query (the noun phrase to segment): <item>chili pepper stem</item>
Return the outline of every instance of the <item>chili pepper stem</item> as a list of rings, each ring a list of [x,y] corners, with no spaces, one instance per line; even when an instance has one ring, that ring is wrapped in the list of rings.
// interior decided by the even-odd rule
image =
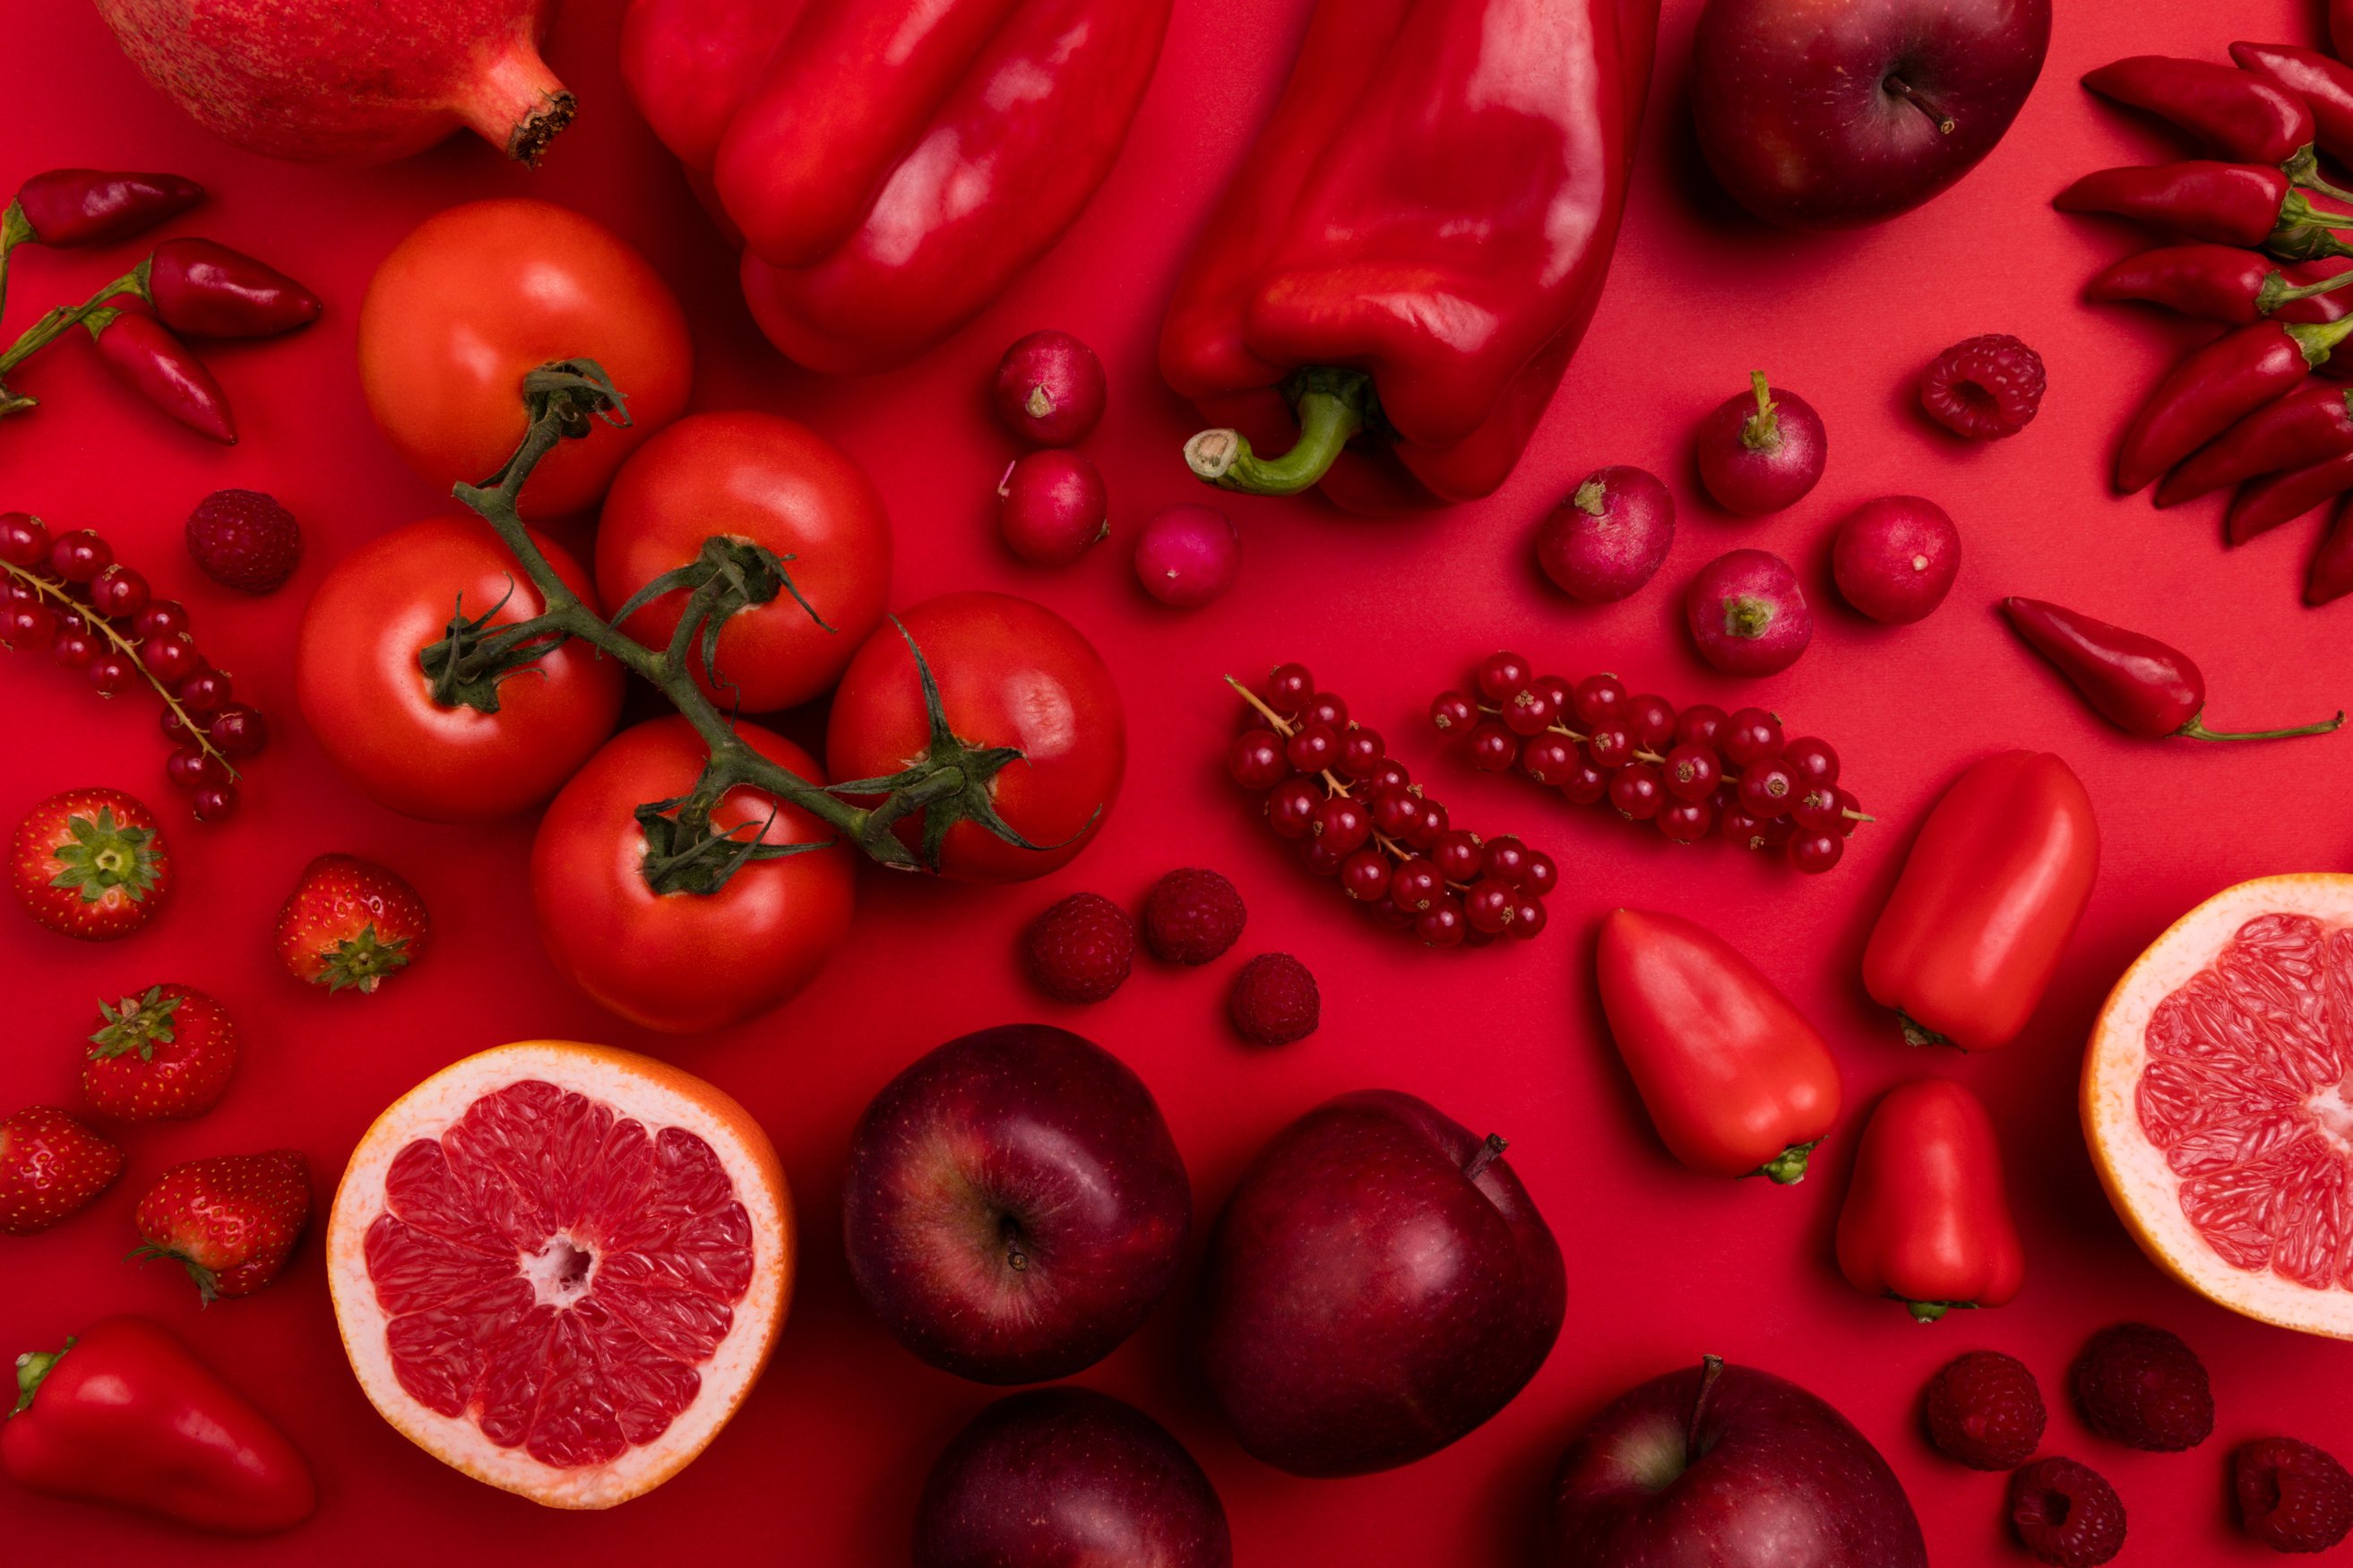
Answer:
[[[2292,323],[2282,328],[2296,343],[2308,365],[2318,366],[2329,359],[2334,349],[2353,332],[2353,314],[2325,323]]]
[[[1957,128],[1954,117],[1933,100],[1921,93],[1898,76],[1890,75],[1883,81],[1883,89],[1917,108],[1932,121],[1940,135],[1951,135]]]
[[[2284,304],[2327,293],[2353,283],[2353,269],[2306,285],[2294,286],[2289,284],[2284,272],[2274,268],[2266,277],[2256,296],[2256,307],[2259,314],[2268,315]]]
[[[1756,1173],[1764,1175],[1777,1184],[1792,1185],[1804,1180],[1810,1155],[1821,1141],[1818,1139],[1800,1144],[1791,1145],[1780,1154],[1759,1168]]]
[[[5,318],[8,264],[11,254],[16,246],[34,237],[31,223],[24,212],[21,200],[13,199],[5,210],[0,212],[0,318]]]
[[[2319,176],[2317,155],[2313,145],[2309,142],[2294,153],[2280,167],[2288,174],[2295,185],[2340,201],[2353,202],[2353,193],[2334,185]]]
[[[2253,731],[2218,731],[2207,729],[2200,712],[2174,732],[2177,737],[2211,742],[2254,741],[2293,738],[2331,732],[2340,728],[2345,721],[2345,713],[2341,710],[2328,720],[2299,726]]]
[[[108,300],[126,294],[146,299],[146,262],[100,289],[78,306],[53,308],[19,336],[0,358],[0,378],[73,328],[100,311]]]
[[[1364,428],[1370,398],[1370,377],[1358,371],[1315,372],[1303,378],[1294,410],[1300,424],[1299,437],[1286,453],[1272,458],[1261,458],[1240,431],[1224,427],[1203,430],[1187,440],[1184,449],[1187,465],[1198,478],[1221,488],[1250,494],[1284,496],[1301,493],[1322,480],[1349,442]]]

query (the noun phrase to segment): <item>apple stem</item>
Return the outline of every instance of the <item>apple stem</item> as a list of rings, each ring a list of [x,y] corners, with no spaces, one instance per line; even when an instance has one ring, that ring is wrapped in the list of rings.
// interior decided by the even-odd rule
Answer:
[[[1466,1179],[1476,1181],[1508,1146],[1507,1141],[1498,1134],[1490,1133],[1462,1169]]]
[[[1016,1272],[1026,1272],[1029,1259],[1020,1245],[1018,1228],[1009,1216],[1003,1222],[1002,1234],[1008,1265]]]
[[[1704,1355],[1703,1374],[1693,1405],[1686,1434],[1685,1467],[1698,1460],[1702,1452],[1699,1432],[1707,1400],[1725,1364],[1722,1357],[1711,1353]]]
[[[1936,125],[1940,135],[1951,135],[1956,128],[1954,118],[1925,94],[1921,93],[1900,77],[1890,74],[1883,81],[1884,89],[1910,103],[1928,116]]]

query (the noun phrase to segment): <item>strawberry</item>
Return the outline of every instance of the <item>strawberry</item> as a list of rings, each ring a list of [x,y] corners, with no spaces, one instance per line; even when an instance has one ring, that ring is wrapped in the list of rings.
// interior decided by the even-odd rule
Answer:
[[[16,826],[12,844],[9,876],[15,895],[31,917],[49,930],[87,941],[114,940],[142,928],[151,920],[172,885],[172,858],[152,811],[136,798],[111,789],[89,788],[62,793],[37,805]]]
[[[205,1300],[251,1294],[276,1278],[308,1221],[311,1201],[306,1161],[294,1151],[281,1150],[258,1154],[223,1156],[187,1163],[168,1170],[139,1201],[135,1221],[143,1244],[130,1255],[134,1258],[173,1258],[184,1264]]]
[[[337,992],[348,987],[372,993],[385,977],[412,963],[423,952],[428,927],[427,909],[414,889],[396,874],[375,863],[346,855],[327,854],[311,860],[280,913],[275,939],[281,962],[294,977]]]
[[[121,1150],[60,1110],[34,1105],[0,1121],[0,1234],[25,1235],[47,1229],[85,1206],[116,1179],[124,1164]]]
[[[224,1092],[237,1058],[237,1028],[216,999],[185,985],[167,984],[149,987],[142,994],[125,997],[112,1006],[100,1003],[100,1027],[88,1037],[92,1044],[82,1071],[82,1088],[92,1107],[107,1116],[132,1121],[194,1118],[213,1108]]]

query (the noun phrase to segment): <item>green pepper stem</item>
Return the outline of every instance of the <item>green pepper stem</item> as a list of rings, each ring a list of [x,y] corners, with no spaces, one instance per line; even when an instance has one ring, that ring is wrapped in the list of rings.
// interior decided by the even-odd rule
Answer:
[[[1810,1153],[1819,1145],[1820,1139],[1789,1146],[1780,1154],[1759,1168],[1758,1172],[1777,1184],[1792,1185],[1804,1180]]]
[[[2253,731],[2218,731],[2208,729],[2203,722],[2201,710],[2173,734],[2178,737],[2210,742],[2253,741],[2292,738],[2331,732],[2340,728],[2345,721],[2345,713],[2341,710],[2327,720],[2300,726]]]
[[[2270,314],[2284,304],[2316,296],[2353,284],[2353,268],[2333,277],[2301,286],[2290,285],[2282,271],[2275,269],[2269,273],[2258,292],[2256,302],[2260,313]]]
[[[2353,314],[2325,323],[2293,323],[2282,329],[2296,342],[2309,366],[2318,366],[2328,361],[2334,349],[2353,332]]]
[[[1272,459],[1258,455],[1246,437],[1232,428],[1212,428],[1197,433],[1183,448],[1187,466],[1198,478],[1224,489],[1250,494],[1285,496],[1300,493],[1321,482],[1346,446],[1365,426],[1371,385],[1370,376],[1359,372],[1324,372],[1316,374],[1298,396],[1295,412],[1300,425],[1298,438],[1287,452]]]
[[[16,1361],[16,1375],[18,1395],[9,1415],[20,1414],[30,1406],[40,1386],[56,1363],[70,1351],[78,1341],[69,1336],[61,1348],[54,1352],[29,1352],[21,1353]]]

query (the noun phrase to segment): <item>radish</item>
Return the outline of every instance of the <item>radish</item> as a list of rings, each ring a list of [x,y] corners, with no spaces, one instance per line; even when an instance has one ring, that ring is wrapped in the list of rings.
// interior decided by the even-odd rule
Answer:
[[[1811,616],[1795,573],[1782,558],[1763,551],[1744,548],[1727,552],[1701,569],[1686,592],[1686,614],[1691,634],[1702,656],[1717,669],[1742,676],[1772,675],[1788,668],[1802,655],[1811,637]]]
[[[1174,607],[1191,609],[1213,601],[1232,586],[1239,574],[1240,548],[1236,531],[1222,512],[1196,504],[1179,504],[1164,509],[1148,521],[1138,540],[1134,564],[1140,584],[1151,595]]]
[[[1106,400],[1106,379],[1099,358],[1086,343],[1068,332],[1050,329],[1033,332],[1014,342],[1000,361],[992,385],[992,403],[1000,423],[1015,436],[1039,447],[1073,447],[1092,432],[1103,415]]]
[[[1064,449],[1049,447],[1035,451],[1009,464],[997,486],[999,531],[1008,546],[1020,558],[1039,565],[1068,565],[1108,534],[1107,491],[1100,472],[1086,458]]]
[[[1675,509],[1672,495],[1659,479],[1642,468],[1621,465],[1601,468],[1588,476],[1540,526],[1535,545],[1540,567],[1555,584],[1581,602],[1599,604],[1621,600],[1641,588],[1659,569],[1673,539]]]
[[[288,160],[379,163],[407,156],[467,126],[523,163],[535,163],[547,143],[573,118],[575,100],[537,53],[557,0],[97,0],[98,9],[130,57],[149,79],[206,129],[245,150]]]
[[[1959,567],[1961,541],[1951,517],[1935,503],[1915,496],[1888,496],[1862,503],[1840,523],[1833,548],[1833,574],[1841,594],[1857,611],[1886,624],[1907,624],[1924,618],[1939,605],[1950,588]]]
[[[1805,399],[1789,391],[1770,389],[1762,372],[1751,372],[1751,392],[1728,398],[1702,421],[1697,436],[1697,459],[1704,484],[1713,498],[1727,510],[1744,516],[1756,516],[1785,509],[1806,495],[1820,478],[1827,460],[1827,435],[1820,416]]]

